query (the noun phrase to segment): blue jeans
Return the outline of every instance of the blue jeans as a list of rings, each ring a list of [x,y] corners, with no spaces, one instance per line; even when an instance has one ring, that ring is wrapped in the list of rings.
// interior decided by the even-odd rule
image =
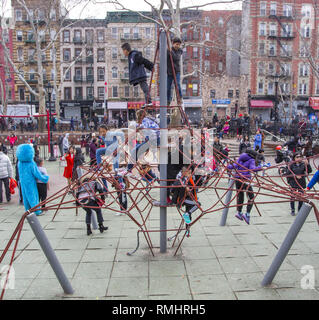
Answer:
[[[167,103],[170,103],[172,98],[172,92],[171,87],[173,83],[175,88],[174,77],[169,75],[167,77]],[[182,92],[180,84],[180,73],[176,73],[176,77],[178,89],[180,98],[182,98]]]
[[[99,165],[102,161],[102,155],[105,155],[108,150],[108,148],[111,144],[110,145],[104,148],[100,148],[96,150],[96,157],[97,165]],[[116,154],[118,155],[114,157],[113,162],[113,166],[114,170],[119,168],[119,154]]]
[[[148,143],[149,139],[147,137],[145,141],[141,143],[136,145],[134,149],[133,149],[131,153],[131,157],[137,161],[138,157],[138,153],[139,149],[147,143]],[[128,169],[130,172],[134,166],[134,164],[133,163],[129,163],[128,165]],[[160,144],[160,139],[161,138],[157,137],[157,146],[161,145]],[[144,153],[148,151],[149,147],[148,145],[147,148],[144,152]],[[139,155],[140,157],[143,153]]]

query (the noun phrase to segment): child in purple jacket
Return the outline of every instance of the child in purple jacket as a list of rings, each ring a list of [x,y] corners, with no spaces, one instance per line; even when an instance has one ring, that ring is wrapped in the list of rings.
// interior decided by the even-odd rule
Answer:
[[[248,225],[250,222],[250,214],[253,204],[254,195],[252,186],[250,185],[251,175],[251,171],[258,171],[262,168],[256,166],[256,160],[257,152],[247,148],[246,152],[241,154],[236,163],[227,167],[230,170],[235,170],[233,177],[235,178],[235,182],[237,193],[237,207],[238,213],[234,216],[240,220],[244,220]],[[243,215],[242,211],[244,200],[244,192],[246,192],[249,199],[247,206],[247,212]]]

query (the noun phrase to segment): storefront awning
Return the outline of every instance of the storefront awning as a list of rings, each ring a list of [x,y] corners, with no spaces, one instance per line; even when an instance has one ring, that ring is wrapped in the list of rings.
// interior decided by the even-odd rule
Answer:
[[[273,108],[274,104],[273,101],[269,100],[251,100],[250,104],[252,108]]]
[[[315,110],[319,110],[319,97],[310,97],[309,100],[309,106]]]
[[[111,109],[114,110],[123,109],[127,109],[127,102],[108,102],[107,107],[107,108],[111,110]]]
[[[130,109],[139,109],[146,104],[145,103],[144,101],[140,101],[138,102],[127,102],[127,108]],[[153,101],[153,105],[156,106],[160,106],[160,102],[158,101]]]

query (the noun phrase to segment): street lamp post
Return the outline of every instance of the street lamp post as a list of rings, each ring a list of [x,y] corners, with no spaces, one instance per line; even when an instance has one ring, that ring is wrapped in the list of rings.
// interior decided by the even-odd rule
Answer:
[[[51,128],[52,120],[51,103],[51,97],[53,89],[53,85],[52,87],[49,81],[46,87],[46,89],[48,97],[49,109],[49,119],[50,137],[50,156],[49,161],[56,161],[56,159],[54,156],[53,143],[52,126]]]
[[[274,135],[277,136],[278,132],[278,122],[279,118],[278,111],[278,86],[279,80],[276,76],[275,81],[275,99],[274,116]],[[276,140],[274,141],[277,141],[277,137]]]
[[[249,88],[247,92],[248,94],[248,100],[247,98],[248,106],[248,114],[249,118],[248,125],[248,138],[250,141],[250,124],[251,108],[251,91]]]

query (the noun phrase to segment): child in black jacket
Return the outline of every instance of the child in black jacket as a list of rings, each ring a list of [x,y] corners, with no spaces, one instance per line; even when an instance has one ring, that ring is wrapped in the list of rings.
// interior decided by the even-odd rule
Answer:
[[[307,159],[303,159],[301,153],[295,153],[292,160],[294,161],[293,163],[288,165],[287,181],[293,190],[302,193],[304,193],[304,189],[306,188],[306,176],[312,172],[312,169]],[[291,215],[294,216],[295,214],[295,202],[292,198],[290,203],[291,209]],[[298,207],[298,211],[301,209],[303,202],[299,201]]]
[[[152,101],[149,90],[149,87],[147,83],[147,76],[145,70],[145,68],[152,72],[154,65],[152,62],[148,60],[143,57],[141,52],[131,49],[130,43],[124,43],[121,47],[125,56],[128,57],[129,75],[129,81],[131,85],[135,86],[139,84],[145,96],[145,101],[146,105],[152,105]]]
[[[80,185],[78,189],[76,194],[76,198],[77,204],[83,208],[86,213],[87,235],[92,234],[91,225],[91,220],[92,210],[96,211],[98,223],[99,225],[99,229],[102,234],[109,227],[104,227],[103,222],[104,221],[102,215],[101,207],[101,203],[105,201],[105,197],[103,189],[100,183],[96,181],[91,181],[87,178],[85,178],[82,185]],[[97,196],[97,191],[101,195]]]

